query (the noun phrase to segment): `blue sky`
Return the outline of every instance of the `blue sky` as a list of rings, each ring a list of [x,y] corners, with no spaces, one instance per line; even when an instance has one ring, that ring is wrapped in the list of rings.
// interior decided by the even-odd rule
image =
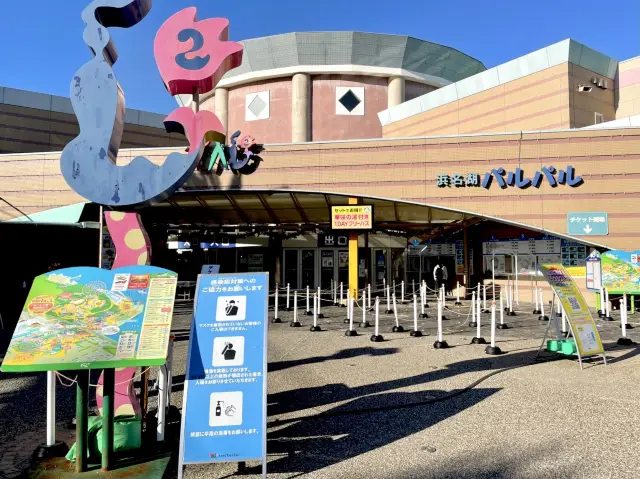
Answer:
[[[427,0],[407,0],[400,2],[385,0],[246,0],[242,2],[206,0],[153,0],[154,5],[148,17],[132,29],[111,29],[120,57],[115,66],[116,74],[125,92],[128,107],[166,113],[174,109],[176,104],[166,91],[159,77],[153,56],[153,39],[157,30],[166,18],[185,7],[197,5],[199,19],[220,16],[230,18],[230,37],[235,40],[295,31],[351,30],[408,35],[453,47],[480,60],[489,68],[566,38],[572,38],[619,60],[640,55],[640,0],[634,0],[538,0],[534,2],[519,0],[457,0],[453,1]],[[68,96],[70,80],[78,67],[90,58],[90,52],[82,40],[83,23],[79,14],[89,0],[2,0],[0,4],[0,85],[64,96]]]

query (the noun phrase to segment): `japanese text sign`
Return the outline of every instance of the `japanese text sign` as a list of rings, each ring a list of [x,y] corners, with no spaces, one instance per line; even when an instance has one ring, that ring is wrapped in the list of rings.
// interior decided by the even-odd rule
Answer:
[[[233,461],[264,460],[266,453],[266,394],[268,273],[246,273],[238,274],[199,275],[188,356],[180,452],[180,464]]]
[[[508,187],[516,187],[520,189],[526,189],[532,186],[539,189],[544,179],[550,186],[555,188],[559,185],[567,185],[571,187],[580,186],[583,182],[582,177],[576,175],[574,167],[570,165],[564,170],[557,170],[552,166],[543,167],[540,171],[536,171],[532,178],[526,177],[523,169],[517,168],[512,172],[508,172],[502,167],[494,168],[480,176],[478,173],[456,174],[441,174],[436,176],[436,186],[443,188],[448,187],[481,187],[489,189],[494,180],[500,188],[504,189]]]
[[[576,345],[581,356],[600,354],[604,354],[604,349],[597,328],[590,311],[585,301],[576,284],[561,264],[550,264],[548,265],[540,265],[540,269],[548,282],[557,295],[563,307],[575,337]]]
[[[332,229],[341,230],[369,230],[373,228],[373,205],[350,205],[346,206],[331,206],[331,215]]]
[[[602,286],[602,276],[601,257],[600,253],[595,249],[586,259],[586,289],[598,291]]]
[[[567,233],[571,235],[593,236],[598,235],[608,235],[608,214],[605,212],[571,212],[567,214]]]

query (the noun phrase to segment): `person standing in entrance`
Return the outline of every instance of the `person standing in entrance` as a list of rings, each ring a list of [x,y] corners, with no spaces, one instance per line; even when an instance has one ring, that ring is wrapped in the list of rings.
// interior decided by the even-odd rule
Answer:
[[[434,281],[438,292],[444,283],[445,284],[448,278],[448,272],[446,266],[445,267],[439,259],[438,260],[433,272]]]

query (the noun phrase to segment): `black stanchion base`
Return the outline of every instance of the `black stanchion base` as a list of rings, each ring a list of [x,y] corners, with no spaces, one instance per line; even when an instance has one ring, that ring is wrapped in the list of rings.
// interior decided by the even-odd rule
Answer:
[[[429,317],[427,313],[422,313],[418,316],[421,318],[429,318]]]
[[[306,316],[311,316],[314,314],[310,311],[305,311],[304,314]]]
[[[610,316],[605,316],[601,319],[604,321],[614,321],[614,318]]]
[[[555,315],[556,318],[562,318],[562,313],[560,313],[556,312]]]
[[[480,312],[484,314],[489,314],[491,311],[487,309],[484,309]]]
[[[317,318],[322,319],[326,318],[325,317],[323,313],[318,313],[317,316]]]
[[[489,346],[488,345],[485,349],[485,353],[489,355],[498,355],[502,354],[502,352],[500,348],[496,346],[495,347]]]
[[[359,323],[359,327],[363,328],[367,328],[371,327],[370,323],[367,321]]]
[[[49,445],[43,444],[39,445],[34,452],[32,458],[36,461],[38,461],[49,458],[64,457],[67,453],[69,451],[69,447],[65,443],[61,441],[56,441],[53,445]]]
[[[301,323],[297,321],[293,322],[293,321],[289,323],[290,328],[291,327],[295,327],[296,328],[301,327]]]
[[[507,314],[507,316],[512,316],[510,317],[516,316],[516,313],[513,311],[509,311]]]
[[[426,310],[427,309],[430,308],[429,304],[427,303],[426,302],[424,306]]]
[[[447,317],[443,315],[442,318],[443,321],[447,321],[451,318],[447,318]]]
[[[539,321],[549,321],[549,317],[545,315],[540,315],[538,318]]]
[[[350,337],[358,336],[358,335],[357,331],[350,329],[345,332],[345,336]]]
[[[343,321],[343,323],[348,324],[350,322],[349,318],[345,318]]]
[[[371,342],[383,342],[384,340],[383,336],[381,335],[375,335],[375,334],[371,336],[370,339]]]
[[[634,328],[633,325],[627,323],[625,326],[627,327],[624,329],[632,329]],[[620,328],[622,328],[622,325],[620,325]]]
[[[510,329],[510,327],[505,323],[500,323],[496,325],[496,328],[499,329],[503,330],[506,329]]]
[[[476,337],[472,338],[471,344],[487,344],[485,338],[481,337]]]
[[[418,330],[413,330],[410,332],[410,336],[413,337],[422,337],[423,335],[422,331]]]
[[[389,315],[393,314],[393,310],[385,310],[385,314],[388,315]]]
[[[537,309],[533,310],[532,314],[536,315],[535,314],[541,315],[539,314],[541,314],[541,310]]]
[[[618,339],[617,344],[618,345],[625,346],[629,346],[634,344],[634,343],[630,338],[626,337],[622,337]]]
[[[567,331],[562,331],[561,334],[562,337],[567,338],[569,337],[570,333]]]
[[[444,349],[449,348],[449,346],[447,342],[445,341],[436,341],[433,343],[433,347],[436,349]]]
[[[473,321],[469,323],[469,327],[472,327],[473,328],[477,327],[477,322],[475,321]]]
[[[346,304],[340,304],[340,307],[346,308]]]
[[[282,320],[279,318],[274,318],[272,321],[272,323],[282,323]]]
[[[509,307],[505,307],[504,310],[506,312],[510,311],[509,310]],[[534,314],[537,314],[535,312],[534,310]]]
[[[457,301],[453,304],[456,306],[461,306],[462,304],[462,302]]]
[[[405,328],[404,330],[403,326],[399,325],[400,326],[393,326],[392,331],[393,332],[399,332],[397,333],[405,332]]]
[[[321,327],[319,326],[311,326],[310,329],[311,332],[317,332],[322,331]]]
[[[599,309],[597,311],[597,315],[599,316],[603,316],[603,311]]]

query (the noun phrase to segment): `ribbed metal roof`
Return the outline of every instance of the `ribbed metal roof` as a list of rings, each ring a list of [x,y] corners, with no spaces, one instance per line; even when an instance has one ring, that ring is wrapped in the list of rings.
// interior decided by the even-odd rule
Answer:
[[[334,32],[297,32],[252,39],[241,41],[245,48],[241,66],[229,72],[224,78],[229,79],[239,75],[275,69],[307,65],[356,65],[405,69],[415,73],[437,77],[454,82],[486,70],[485,66],[479,61],[452,48],[406,36],[343,31]]]

